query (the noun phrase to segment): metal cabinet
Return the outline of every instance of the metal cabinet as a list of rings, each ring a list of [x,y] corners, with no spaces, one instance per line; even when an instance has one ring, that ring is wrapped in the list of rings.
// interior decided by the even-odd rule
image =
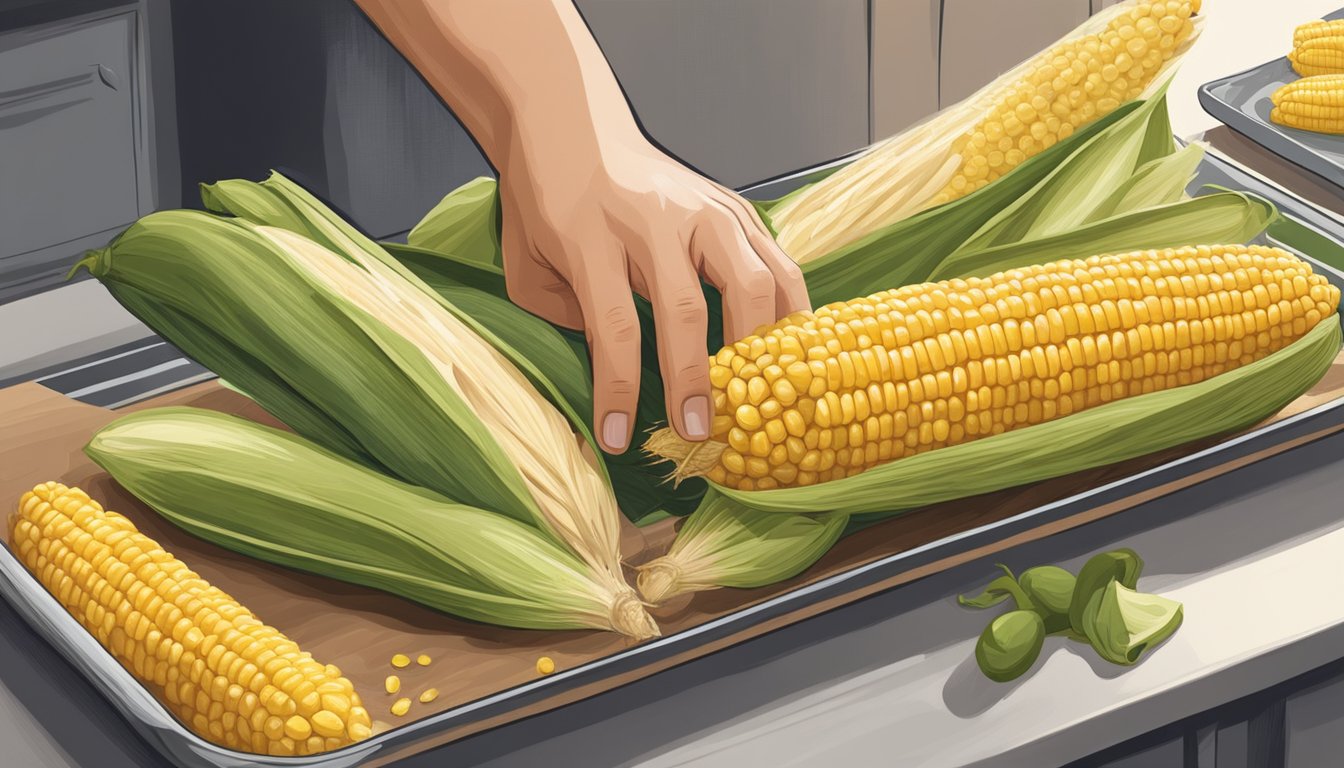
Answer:
[[[67,269],[73,255],[83,247],[98,244],[141,214],[142,187],[137,178],[143,161],[139,151],[138,72],[133,51],[136,38],[136,13],[131,10],[55,23],[0,34],[0,284],[10,291]]]
[[[741,185],[847,153],[869,143],[867,0],[731,0],[579,0],[578,4],[647,131],[674,154],[729,185]]]
[[[944,0],[943,9],[939,80],[939,104],[944,107],[961,100],[998,76],[1049,45],[1086,20],[1092,10],[1091,0],[1015,0],[1008,2],[989,0]]]

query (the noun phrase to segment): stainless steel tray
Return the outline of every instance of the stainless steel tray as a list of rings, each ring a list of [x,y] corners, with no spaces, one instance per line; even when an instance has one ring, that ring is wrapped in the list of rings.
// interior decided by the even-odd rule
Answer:
[[[151,746],[175,764],[199,768],[255,766],[319,766],[331,768],[384,764],[432,750],[435,763],[475,762],[487,757],[469,740],[453,740],[450,733],[465,726],[487,722],[524,708],[550,710],[547,717],[570,718],[568,729],[583,728],[583,708],[554,709],[545,705],[568,694],[568,700],[590,698],[586,690],[612,688],[615,678],[629,680],[686,658],[672,673],[686,679],[705,674],[705,655],[756,628],[772,624],[804,609],[843,604],[873,592],[895,576],[1142,493],[1157,491],[1180,479],[1232,463],[1250,461],[1275,447],[1305,441],[1322,432],[1344,428],[1344,397],[1181,458],[1006,519],[933,541],[836,575],[706,623],[394,729],[353,746],[314,757],[284,758],[248,755],[215,746],[189,732],[115,660],[27,572],[6,549],[0,548],[0,592],[25,620],[103,695]],[[1254,192],[1274,202],[1289,221],[1269,233],[1268,240],[1293,249],[1328,255],[1331,265],[1312,257],[1313,265],[1344,287],[1344,224],[1218,158],[1209,155],[1201,167],[1191,191],[1209,184]],[[765,199],[783,194],[818,175],[819,168],[748,188],[747,194]],[[497,727],[496,731],[530,728],[535,720],[525,718]],[[835,614],[822,614],[802,621],[824,623]]]
[[[1210,115],[1274,153],[1344,189],[1344,137],[1287,128],[1270,122],[1271,96],[1282,85],[1299,78],[1285,57],[1227,77],[1207,83],[1198,90],[1199,103]],[[1344,8],[1324,17],[1331,20],[1344,18]],[[1284,51],[1291,49],[1291,40],[1283,40]]]

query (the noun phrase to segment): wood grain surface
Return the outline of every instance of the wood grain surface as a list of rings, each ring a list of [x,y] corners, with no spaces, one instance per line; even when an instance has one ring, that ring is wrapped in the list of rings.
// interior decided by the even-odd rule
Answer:
[[[170,525],[132,497],[81,453],[92,433],[118,416],[116,412],[76,402],[32,382],[0,390],[0,498],[8,509],[33,485],[52,479],[81,487],[106,507],[128,516],[140,529],[323,662],[337,664],[354,683],[381,731],[535,680],[536,658],[549,655],[561,670],[599,659],[628,646],[614,633],[510,630],[460,620],[384,593],[259,562],[204,542]],[[1145,457],[1044,482],[941,504],[880,523],[841,540],[819,563],[797,578],[759,590],[723,589],[675,599],[654,612],[666,636],[866,563],[1002,519],[1142,471],[1218,442],[1207,440]],[[1127,509],[1150,499],[1202,481],[1328,433],[1329,429],[1273,448],[979,548],[912,569],[860,590],[806,606],[785,615],[628,672],[565,690],[506,714],[448,729],[409,748],[417,751],[578,700],[914,579]],[[248,400],[209,381],[126,408],[134,411],[162,405],[191,405],[237,414],[276,426],[276,422]],[[629,563],[639,563],[664,552],[676,533],[671,520],[640,529],[627,525],[622,552]],[[1344,396],[1344,357],[1342,353],[1321,382],[1270,420],[1279,420]],[[414,701],[409,715],[396,719],[387,709],[396,697],[383,693],[383,679],[394,672],[402,678],[402,693]],[[393,670],[388,660],[396,652],[433,657],[430,666]],[[439,698],[426,706],[415,699],[427,687],[439,688]],[[376,765],[406,756],[405,750],[378,754]]]

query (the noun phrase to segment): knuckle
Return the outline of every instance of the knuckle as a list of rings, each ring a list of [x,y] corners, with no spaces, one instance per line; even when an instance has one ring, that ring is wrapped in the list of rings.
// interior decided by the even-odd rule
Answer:
[[[747,299],[755,304],[773,298],[775,287],[774,281],[768,270],[754,270],[744,277],[741,287]]]
[[[707,321],[707,311],[703,295],[698,286],[688,286],[674,290],[670,297],[668,309],[677,323],[684,324],[693,324]]]
[[[638,384],[628,377],[618,376],[614,376],[606,379],[604,386],[606,393],[609,397],[624,398],[636,394],[638,390]]]
[[[633,308],[623,305],[614,305],[602,311],[599,318],[603,336],[613,342],[623,344],[631,342],[638,338],[639,328],[638,321]]]

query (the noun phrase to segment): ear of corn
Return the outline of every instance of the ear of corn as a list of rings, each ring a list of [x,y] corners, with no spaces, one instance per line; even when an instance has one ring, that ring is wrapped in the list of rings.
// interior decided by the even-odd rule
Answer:
[[[820,257],[845,244],[928,207],[955,200],[994,181],[1033,156],[1150,89],[1198,36],[1198,0],[1169,2],[1126,2],[1102,11],[1051,48],[1009,72],[969,98],[908,131],[875,146],[851,164],[771,210],[783,249],[801,263]]]
[[[793,316],[721,350],[710,362],[716,414],[708,442],[684,443],[670,430],[659,431],[647,444],[650,451],[678,462],[677,475],[704,475],[716,483],[745,491],[811,485],[847,477],[901,458],[1068,415],[1111,400],[1198,382],[1260,359],[1293,342],[1338,308],[1339,291],[1305,262],[1284,251],[1257,246],[1201,246],[1057,262],[979,278],[911,286]]]
[[[1164,85],[1156,96],[1143,102],[1138,108],[1083,144],[1027,193],[1015,199],[1002,208],[974,234],[959,246],[958,251],[976,250],[1005,243],[1070,231],[1096,217],[1099,208],[1108,204],[1114,191],[1136,175],[1138,169],[1150,161],[1171,156],[1174,151],[1167,114]],[[1183,194],[1185,184],[1171,179],[1169,190],[1176,195]],[[1156,146],[1152,137],[1154,127],[1159,131]]]
[[[1272,415],[1320,380],[1340,351],[1341,329],[1337,314],[1317,321],[1301,338],[1267,357],[1199,382],[1104,403],[1072,415],[933,451],[926,451],[826,485],[750,492],[719,488],[726,502],[702,505],[687,522],[669,554],[640,567],[640,582],[651,585],[644,597],[655,601],[705,586],[763,586],[776,580],[776,561],[787,556],[799,572],[811,563],[805,554],[817,552],[815,537],[805,528],[790,538],[785,521],[819,511],[846,518],[848,532],[900,513],[931,504],[1046,479],[1151,453],[1209,436],[1244,430]],[[781,535],[772,538],[772,563],[753,556],[755,545],[719,535],[726,516],[751,518],[750,525],[766,530],[772,516]],[[734,563],[731,576],[723,575],[728,563]]]
[[[451,502],[423,489],[404,484],[319,449],[299,437],[230,416],[194,408],[159,408],[126,416],[97,432],[84,451],[127,489],[174,524],[220,546],[273,563],[387,591],[464,618],[506,626],[554,629],[593,628],[614,630],[640,639],[658,634],[655,626],[631,591],[529,526],[490,511]]]
[[[273,627],[268,626],[230,596],[211,585],[122,516],[106,510],[80,490],[49,481],[24,495],[10,521],[11,547],[22,563],[115,658],[163,701],[171,712],[196,734],[225,747],[266,755],[311,755],[342,747],[371,736],[371,720],[352,684],[335,666],[321,664]]]
[[[1340,73],[1344,72],[1344,20],[1316,20],[1299,26],[1295,31],[1293,41],[1293,48],[1288,57],[1293,68],[1299,75],[1308,76]]]
[[[1344,134],[1344,74],[1331,74],[1304,78],[1284,84],[1272,94],[1271,121],[1295,129],[1334,134]]]
[[[603,472],[587,463],[564,415],[536,391],[530,379],[497,348],[507,346],[427,288],[375,245],[277,176],[282,199],[313,235],[341,250],[335,251],[290,230],[190,212],[159,212],[143,218],[102,251],[92,252],[83,263],[122,303],[197,360],[239,386],[284,421],[293,398],[270,398],[255,387],[258,377],[274,378],[312,405],[291,425],[300,430],[313,410],[346,429],[366,454],[395,474],[460,501],[507,514],[534,526],[570,547],[614,585],[624,585],[618,550],[619,512]],[[225,341],[217,346],[203,335],[161,323],[174,314],[191,316],[194,330],[207,329]],[[331,436],[324,431],[307,436],[319,440]],[[241,372],[229,369],[244,360]]]

